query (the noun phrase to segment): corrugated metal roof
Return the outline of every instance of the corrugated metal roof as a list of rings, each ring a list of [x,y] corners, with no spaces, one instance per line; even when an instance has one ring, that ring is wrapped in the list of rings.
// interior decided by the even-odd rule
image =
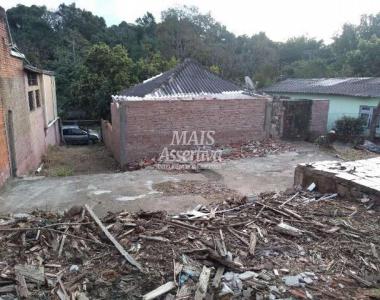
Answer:
[[[204,95],[208,94],[213,95],[222,94],[225,96],[226,94],[235,92],[240,94],[244,92],[242,88],[231,82],[223,79],[218,76],[199,64],[199,63],[191,59],[186,59],[185,61],[174,68],[164,73],[160,74],[130,88],[121,91],[118,95],[119,99],[134,98],[134,97],[145,98],[167,98],[171,96],[176,97],[180,97],[188,95],[196,96],[197,95]]]
[[[372,77],[363,77],[359,78],[330,78],[308,79],[286,79],[263,89],[264,92],[269,93],[292,93],[313,94],[336,95],[362,97],[380,97],[380,78]]]

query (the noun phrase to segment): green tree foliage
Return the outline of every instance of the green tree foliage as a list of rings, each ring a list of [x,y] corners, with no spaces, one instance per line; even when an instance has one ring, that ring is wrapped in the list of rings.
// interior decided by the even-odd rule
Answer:
[[[135,67],[135,73],[134,73],[137,78],[139,82],[156,75],[168,70],[176,66],[178,61],[174,56],[169,60],[164,60],[159,52],[154,54],[146,58],[141,58],[136,62]]]
[[[380,76],[380,14],[363,16],[359,25],[345,24],[341,32],[333,38],[333,43],[328,45],[319,40],[303,36],[292,38],[285,42],[273,42],[263,32],[250,36],[237,36],[230,32],[209,14],[203,14],[195,7],[170,8],[162,13],[161,22],[157,22],[152,14],[148,12],[133,24],[122,22],[118,25],[107,27],[103,18],[94,15],[90,12],[78,8],[73,4],[62,4],[54,11],[49,11],[43,6],[29,6],[19,5],[7,11],[11,30],[19,48],[25,53],[31,63],[56,72],[58,105],[62,113],[81,107],[94,117],[100,117],[108,112],[106,107],[112,93],[165,71],[188,57],[194,58],[214,72],[237,83],[242,83],[245,76],[249,76],[261,87],[287,77],[372,76]],[[115,71],[114,65],[125,66],[125,71]]]
[[[358,44],[358,49],[351,51],[347,54],[347,61],[348,65],[352,68],[353,73],[359,76],[380,76],[380,39],[374,34],[370,40],[365,40],[361,39]]]
[[[112,48],[102,42],[101,44],[96,44],[90,48],[84,59],[83,64],[78,67],[76,75],[78,79],[73,85],[73,94],[75,101],[72,105],[84,110],[89,117],[109,116],[110,96],[127,87],[135,82],[133,74],[133,61],[130,59],[126,50],[123,46],[119,45]]]

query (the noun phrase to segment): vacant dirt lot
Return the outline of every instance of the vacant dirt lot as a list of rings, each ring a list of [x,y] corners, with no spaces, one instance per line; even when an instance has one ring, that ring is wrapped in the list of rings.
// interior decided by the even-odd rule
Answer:
[[[44,160],[43,170],[41,175],[48,176],[66,176],[90,174],[115,172],[119,171],[119,167],[109,151],[104,146],[99,144],[100,145],[80,146],[62,146],[50,147],[47,155]]]
[[[52,171],[61,159],[62,165],[68,165],[74,170],[73,174],[87,174],[74,176],[17,179],[10,182],[0,193],[0,213],[19,212],[39,209],[61,211],[75,205],[82,205],[88,202],[101,215],[109,211],[118,211],[124,209],[131,211],[146,210],[146,211],[163,210],[170,212],[180,212],[200,204],[226,200],[238,193],[242,195],[257,194],[266,191],[281,191],[293,186],[294,168],[300,163],[324,160],[336,160],[335,154],[321,151],[312,144],[302,143],[297,145],[296,150],[264,157],[257,157],[229,160],[214,166],[215,168],[196,173],[186,172],[172,172],[156,170],[151,167],[133,172],[120,172],[116,173],[112,171],[113,164],[108,162],[112,157],[95,159],[96,155],[102,156],[105,150],[101,148],[84,147],[85,153],[77,154],[81,147],[69,147],[62,150],[66,158],[59,157],[47,166]],[[96,170],[104,170],[102,174],[92,174]],[[55,155],[59,154],[60,149],[56,149]]]

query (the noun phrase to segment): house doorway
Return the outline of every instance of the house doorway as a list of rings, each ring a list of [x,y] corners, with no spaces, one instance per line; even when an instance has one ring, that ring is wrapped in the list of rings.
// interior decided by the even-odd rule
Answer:
[[[16,158],[14,134],[13,116],[13,112],[10,110],[8,110],[7,117],[7,122],[8,142],[10,155],[11,173],[12,176],[16,176],[17,171]]]
[[[288,139],[305,139],[309,136],[310,130],[310,125],[312,109],[312,100],[301,100],[293,101],[289,101],[283,101],[284,112],[283,125],[283,138]]]

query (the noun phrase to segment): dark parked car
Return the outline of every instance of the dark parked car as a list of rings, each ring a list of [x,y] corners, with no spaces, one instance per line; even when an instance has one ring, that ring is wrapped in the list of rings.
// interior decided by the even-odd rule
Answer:
[[[87,130],[83,129],[76,125],[64,125],[63,127],[62,125],[63,138],[66,144],[91,144],[99,142],[100,138],[98,133],[96,131],[92,130]]]

